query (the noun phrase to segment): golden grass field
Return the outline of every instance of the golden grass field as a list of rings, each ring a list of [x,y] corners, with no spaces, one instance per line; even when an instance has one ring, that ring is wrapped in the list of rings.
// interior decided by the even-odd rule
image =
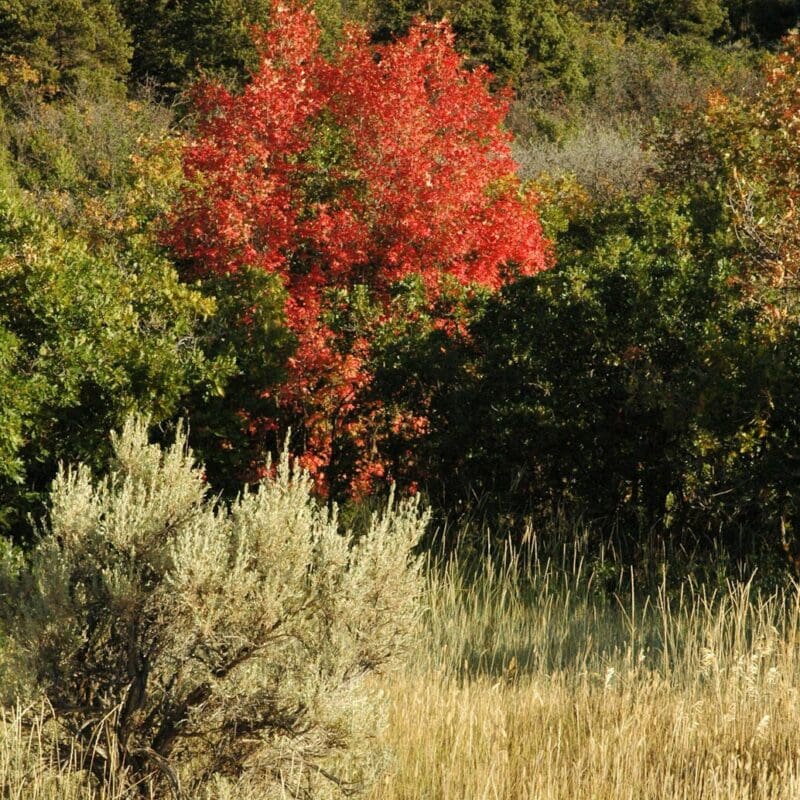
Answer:
[[[385,735],[396,756],[393,768],[373,794],[373,800],[579,800],[800,798],[800,606],[797,587],[760,598],[750,584],[729,585],[712,596],[689,584],[669,593],[663,587],[644,600],[633,591],[617,598],[595,591],[592,574],[584,574],[579,561],[558,566],[546,565],[527,571],[522,582],[511,578],[519,569],[486,569],[476,581],[467,584],[454,569],[431,581],[427,642],[410,667],[387,683],[393,709]]]
[[[391,707],[384,738],[392,753],[389,769],[370,795],[370,800],[585,800],[800,798],[800,597],[796,586],[761,597],[751,584],[730,584],[713,594],[688,582],[678,589],[657,589],[644,598],[629,589],[620,594],[599,589],[597,576],[575,559],[565,558],[558,564],[485,566],[468,580],[457,566],[431,572],[425,620],[417,648],[404,669],[383,679]],[[67,768],[46,767],[35,756],[44,745],[35,725],[24,729],[12,713],[5,715],[0,743],[0,782],[3,798],[14,800],[77,800],[87,798]]]

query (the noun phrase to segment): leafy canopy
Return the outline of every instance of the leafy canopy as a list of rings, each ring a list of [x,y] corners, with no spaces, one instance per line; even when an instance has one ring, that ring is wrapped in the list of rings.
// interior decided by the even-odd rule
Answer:
[[[181,283],[172,265],[138,237],[130,236],[126,251],[95,245],[25,208],[19,200],[0,194],[0,366],[3,426],[0,432],[0,523],[16,525],[15,532],[26,532],[25,516],[54,476],[60,458],[80,458],[96,467],[104,461],[107,432],[135,410],[161,421],[175,414],[184,395],[214,370],[200,348],[199,333],[200,321],[214,313],[214,302]]]
[[[361,403],[371,379],[371,343],[377,330],[408,309],[395,301],[402,287],[415,286],[420,307],[431,309],[455,287],[479,287],[492,292],[516,276],[533,274],[547,266],[546,249],[532,196],[521,191],[503,122],[510,97],[490,94],[487,69],[465,70],[447,24],[416,23],[405,38],[375,48],[362,28],[350,27],[338,56],[330,63],[321,54],[319,27],[313,14],[303,9],[275,5],[271,30],[257,34],[261,65],[243,91],[235,94],[217,83],[197,87],[198,130],[184,154],[185,187],[165,238],[190,276],[233,274],[253,267],[278,276],[287,290],[286,317],[298,345],[288,364],[288,381],[274,392],[280,409],[279,420],[263,420],[262,431],[292,422],[303,463],[318,476],[320,489],[332,483],[350,490],[363,489],[383,473],[379,448],[380,424],[401,425],[402,419],[381,420],[380,402]],[[447,326],[453,303],[437,313],[436,325]]]
[[[691,109],[652,142],[660,165],[646,194],[636,200],[591,201],[577,192],[550,221],[559,228],[556,269],[508,287],[489,301],[461,353],[419,348],[417,360],[406,358],[404,388],[429,378],[431,430],[421,457],[431,487],[450,502],[470,495],[494,498],[515,512],[548,514],[566,506],[601,526],[635,530],[637,525],[668,534],[673,547],[679,538],[706,537],[739,552],[758,546],[780,555],[781,535],[798,569],[798,409],[800,378],[800,230],[795,206],[800,192],[800,104],[800,39],[787,39],[783,52],[769,60],[759,94],[747,102],[713,94],[705,107]]]

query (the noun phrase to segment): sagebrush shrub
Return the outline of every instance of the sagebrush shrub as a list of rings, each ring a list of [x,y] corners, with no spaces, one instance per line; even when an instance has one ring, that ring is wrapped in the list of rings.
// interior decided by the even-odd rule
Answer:
[[[258,490],[242,494],[229,508],[209,499],[202,470],[195,464],[182,432],[168,449],[148,444],[145,423],[131,420],[113,441],[115,457],[108,476],[96,481],[85,466],[62,469],[52,488],[50,516],[22,569],[8,556],[0,573],[0,614],[8,639],[2,658],[6,701],[39,692],[53,707],[57,732],[85,749],[85,763],[99,781],[126,781],[144,796],[206,792],[225,797],[258,785],[266,797],[322,797],[365,787],[381,759],[373,748],[382,713],[380,694],[367,678],[390,664],[407,645],[417,613],[421,587],[418,563],[409,555],[427,521],[414,500],[391,504],[360,537],[339,533],[336,516],[311,499],[311,479],[284,456]]]

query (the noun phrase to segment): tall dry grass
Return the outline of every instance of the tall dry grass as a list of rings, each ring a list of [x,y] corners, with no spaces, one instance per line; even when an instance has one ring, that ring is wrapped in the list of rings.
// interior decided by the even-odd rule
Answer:
[[[117,786],[110,784],[98,789],[89,778],[91,763],[82,763],[77,749],[60,749],[52,735],[52,709],[44,702],[38,705],[0,710],[0,796],[6,800],[124,800],[125,795]],[[100,751],[103,747],[103,743],[98,741],[94,743]]]
[[[594,800],[796,798],[800,795],[800,599],[796,585],[769,595],[760,594],[752,583],[729,583],[714,591],[691,583],[639,592],[632,580],[611,580],[608,564],[588,569],[573,551],[557,561],[486,560],[477,570],[453,563],[428,575],[428,613],[416,649],[405,668],[383,679],[392,708],[384,736],[395,754],[389,770],[370,794],[370,800]],[[47,749],[46,715],[32,714],[25,725],[19,712],[0,718],[0,796],[21,800],[118,800],[112,789],[100,795],[89,791],[76,764]]]
[[[588,571],[576,557],[523,568],[511,561],[499,567],[488,564],[469,579],[456,564],[430,579],[428,630],[411,665],[387,684],[393,707],[386,735],[396,755],[393,767],[373,794],[373,800],[580,800],[792,798],[800,797],[800,600],[795,585],[769,596],[759,595],[752,583],[728,584],[714,593],[689,583],[669,591],[667,584],[640,598],[632,580],[624,594],[609,593],[597,583],[606,570]]]

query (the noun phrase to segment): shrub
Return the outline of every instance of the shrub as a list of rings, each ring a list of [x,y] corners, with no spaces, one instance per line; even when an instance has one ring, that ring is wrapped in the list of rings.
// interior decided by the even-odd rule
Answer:
[[[5,700],[41,691],[53,708],[57,734],[84,752],[84,763],[100,782],[138,787],[139,796],[162,797],[170,785],[176,797],[212,785],[235,791],[259,785],[265,797],[325,797],[365,787],[378,760],[372,748],[383,705],[368,676],[389,666],[409,642],[421,588],[418,563],[409,556],[427,521],[414,501],[403,502],[374,517],[364,536],[340,535],[335,514],[323,510],[310,498],[311,482],[306,472],[293,470],[285,453],[269,479],[225,508],[208,499],[203,472],[194,462],[182,432],[166,451],[147,443],[145,423],[131,420],[113,440],[114,458],[108,477],[95,482],[86,466],[62,469],[52,487],[50,516],[21,571],[9,555],[0,571],[0,618],[8,640],[3,653]]]
[[[609,527],[616,519],[634,529],[640,517],[654,525],[663,516],[669,493],[679,495],[694,464],[693,438],[697,430],[701,392],[718,375],[710,351],[717,345],[714,323],[731,323],[730,263],[710,264],[693,256],[684,243],[689,231],[680,206],[647,195],[635,204],[617,202],[610,211],[591,206],[582,221],[576,214],[562,237],[559,264],[555,271],[512,285],[490,301],[481,317],[473,323],[463,379],[460,403],[438,393],[434,399],[432,443],[439,449],[431,475],[441,475],[447,496],[471,491],[497,498],[499,504],[518,513],[541,513],[544,518],[563,505]]]
[[[771,59],[761,93],[750,102],[714,95],[702,110],[690,110],[655,141],[657,167],[644,194],[636,200],[564,198],[562,215],[549,208],[543,221],[556,240],[558,268],[508,287],[491,300],[481,318],[473,323],[457,377],[431,387],[429,445],[438,450],[428,476],[440,494],[478,492],[519,513],[569,505],[598,524],[657,530],[668,535],[672,544],[710,537],[736,554],[758,548],[795,552],[800,521],[796,488],[799,433],[797,418],[800,359],[800,233],[795,208],[800,185],[796,129],[800,46],[793,38],[784,53]],[[432,346],[426,353],[425,373],[412,361],[411,375],[437,375],[431,361],[445,362]],[[549,192],[558,200],[558,183]]]
[[[636,129],[631,130],[605,122],[600,119],[590,120],[573,136],[561,142],[546,141],[526,144],[518,142],[514,150],[523,179],[541,179],[546,176],[557,179],[572,177],[595,197],[610,193],[634,196],[645,188],[651,157],[640,144],[640,132]]]
[[[223,353],[205,357],[200,342],[201,322],[215,311],[213,300],[180,283],[172,265],[136,236],[130,236],[124,250],[93,244],[61,229],[8,196],[0,195],[0,358],[2,425],[0,432],[0,507],[15,535],[27,535],[26,515],[53,479],[59,459],[83,460],[98,468],[107,454],[107,432],[134,411],[150,415],[158,423],[179,413],[184,395],[207,379],[219,382],[232,365]]]
[[[169,138],[172,117],[170,110],[155,103],[145,90],[135,99],[78,90],[62,95],[57,101],[43,102],[32,93],[28,93],[24,102],[18,102],[14,113],[8,115],[4,129],[19,185],[43,200],[43,205],[49,208],[58,207],[65,203],[76,205],[88,197],[117,196],[128,189],[135,160],[147,156],[148,148]],[[83,209],[76,208],[73,215],[79,218]]]
[[[184,415],[191,420],[191,444],[204,461],[209,484],[231,498],[240,490],[242,482],[256,482],[276,442],[275,431],[267,431],[261,436],[253,434],[260,420],[276,416],[277,405],[273,394],[264,392],[264,386],[279,385],[286,375],[284,364],[294,348],[294,339],[286,324],[284,310],[285,290],[276,276],[250,267],[228,276],[211,276],[196,287],[215,304],[215,313],[202,325],[201,338],[203,353],[213,363],[228,366],[219,371],[215,382],[198,384],[183,403]]]
[[[261,387],[278,382],[291,338],[283,320],[284,294],[278,279],[261,271],[242,271],[234,276],[213,277],[191,287],[180,283],[172,264],[154,247],[155,227],[178,194],[181,179],[180,138],[171,126],[172,114],[144,91],[135,101],[76,92],[45,104],[32,97],[5,126],[14,155],[11,165],[19,187],[11,187],[0,200],[0,252],[7,258],[0,279],[0,296],[14,313],[0,312],[9,336],[0,335],[0,375],[10,373],[0,390],[5,427],[0,434],[0,505],[14,511],[5,516],[24,536],[30,504],[19,499],[27,489],[34,503],[52,479],[59,459],[90,461],[97,468],[107,454],[106,433],[134,409],[159,422],[179,416],[192,418],[192,443],[205,462],[213,487],[236,493],[252,462],[264,463],[265,444],[247,433],[251,420],[274,411],[274,401],[261,395]]]

